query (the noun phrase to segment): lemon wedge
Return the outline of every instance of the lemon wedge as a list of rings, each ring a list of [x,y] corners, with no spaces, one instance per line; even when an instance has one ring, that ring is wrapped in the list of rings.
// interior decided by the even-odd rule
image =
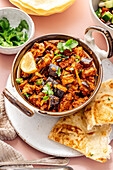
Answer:
[[[37,70],[35,61],[32,53],[31,52],[27,52],[23,57],[21,60],[20,65],[21,70],[26,73],[33,73]]]

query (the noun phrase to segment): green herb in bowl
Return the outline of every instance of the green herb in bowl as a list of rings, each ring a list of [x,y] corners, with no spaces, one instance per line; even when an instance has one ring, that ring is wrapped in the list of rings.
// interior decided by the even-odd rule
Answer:
[[[17,27],[16,28],[12,28],[10,25],[9,21],[6,17],[2,17],[4,18],[0,19],[0,46],[6,47],[10,47],[17,46],[21,45],[28,40],[28,36],[26,32],[25,33],[21,31],[25,30],[23,29],[27,30],[29,29],[28,22],[27,24],[26,20],[21,20],[21,21]]]

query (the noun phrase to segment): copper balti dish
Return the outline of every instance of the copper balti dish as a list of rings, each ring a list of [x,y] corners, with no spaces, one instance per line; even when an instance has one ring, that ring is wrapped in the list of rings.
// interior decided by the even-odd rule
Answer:
[[[63,116],[67,116],[76,112],[83,108],[89,103],[90,103],[98,91],[102,82],[103,74],[101,60],[108,57],[109,59],[112,55],[113,51],[112,38],[109,32],[106,30],[100,27],[93,26],[88,28],[87,28],[85,32],[85,39],[84,41],[78,38],[73,37],[68,35],[56,34],[47,35],[39,37],[33,40],[29,43],[23,48],[20,51],[16,56],[13,63],[12,67],[11,78],[11,82],[15,92],[16,96],[17,97],[12,96],[12,94],[6,89],[4,90],[4,94],[8,99],[11,103],[12,103],[27,115],[29,116],[33,116],[34,113],[38,114],[54,116],[59,117]],[[84,52],[92,59],[96,69],[95,83],[95,87],[86,101],[81,104],[77,107],[73,108],[69,110],[60,111],[52,110],[43,110],[38,107],[34,105],[25,98],[25,96],[23,96],[18,84],[16,81],[16,80],[20,75],[20,67],[19,69],[20,62],[25,53],[33,47],[34,43],[41,43],[45,41],[56,40],[62,40],[66,42],[66,41],[70,39],[72,39],[78,42],[78,46],[80,46],[82,47]],[[98,31],[102,33],[105,36],[107,44],[107,52],[103,50],[100,50],[96,45],[92,36],[92,32],[94,31]]]

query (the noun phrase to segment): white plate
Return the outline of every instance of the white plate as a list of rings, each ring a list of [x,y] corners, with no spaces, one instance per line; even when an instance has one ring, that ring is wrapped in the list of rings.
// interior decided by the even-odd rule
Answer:
[[[56,156],[67,157],[76,157],[81,156],[83,155],[73,149],[61,144],[48,139],[48,136],[54,125],[58,120],[58,118],[56,118],[45,116],[39,114],[35,114],[33,117],[29,117],[24,114],[14,106],[5,98],[5,105],[7,114],[13,126],[20,137],[27,143],[34,148],[44,153]],[[113,78],[113,64],[108,60],[104,60],[103,65],[104,71],[104,75],[103,80],[105,81],[106,79]],[[11,85],[11,77],[9,76],[6,87],[12,93],[13,93],[13,89]],[[113,139],[113,133],[111,133],[110,140]]]
[[[48,139],[48,136],[54,125],[58,120],[58,118],[56,118],[45,116],[38,114],[34,114],[33,117],[29,117],[27,116],[14,106],[5,98],[5,105],[7,114],[13,126],[20,137],[27,143],[34,148],[44,153],[56,156],[67,157],[74,157],[81,156],[82,154],[66,146]],[[13,95],[13,89],[11,85],[11,76],[9,76],[6,86],[6,87]]]

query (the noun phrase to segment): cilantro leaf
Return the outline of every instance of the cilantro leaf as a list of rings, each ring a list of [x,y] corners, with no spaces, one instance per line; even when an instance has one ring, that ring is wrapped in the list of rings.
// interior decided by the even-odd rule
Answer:
[[[49,95],[53,95],[53,92],[50,88],[47,93]]]
[[[78,44],[78,42],[72,39],[68,39],[70,40],[66,41],[65,46],[67,46],[71,49],[76,47]]]
[[[74,71],[74,68],[72,67],[68,70]]]
[[[3,17],[5,29],[9,29],[10,25],[10,24],[7,18],[5,17]]]
[[[58,71],[56,71],[56,72],[59,78],[61,74],[61,68],[59,66]]]
[[[49,96],[44,96],[43,99],[45,101],[49,100]]]
[[[27,20],[21,20],[20,24],[18,24],[22,26],[23,29],[24,27],[27,31],[29,28],[29,26],[27,22],[25,21]]]
[[[23,83],[23,78],[16,78],[16,82],[20,84]]]
[[[30,95],[27,93],[23,93],[23,95],[25,95],[28,100]]]
[[[29,27],[26,21],[25,20],[21,20],[21,21],[18,27],[14,28],[12,28],[11,29],[10,24],[7,18],[3,17],[4,18],[0,19],[0,45],[6,47],[18,46],[22,44],[27,41],[28,37],[26,31],[25,33],[21,32],[24,28],[27,29],[29,29]]]
[[[36,83],[37,85],[41,85],[43,83],[43,79],[38,79]]]
[[[76,63],[77,62],[80,62],[81,57],[77,55],[75,58]]]
[[[73,47],[74,49],[78,44],[78,42],[72,39],[67,40],[65,43],[60,42],[57,44],[57,48],[58,48],[60,52],[64,52],[64,50],[69,49],[71,52]]]
[[[20,32],[25,28],[27,31],[29,29],[29,25],[28,24],[25,20],[21,20],[20,24],[18,25],[19,26],[14,29],[19,32]]]
[[[64,49],[63,44],[64,43],[60,42],[57,44],[57,47],[61,53],[62,51],[63,53]]]
[[[50,85],[48,83],[43,87],[43,91],[41,92],[48,94],[49,95],[53,95],[54,94],[52,90],[51,89]]]
[[[27,39],[28,41],[28,36],[26,32],[25,33],[24,38],[26,43]]]
[[[55,60],[57,57],[61,57],[63,55],[61,54],[56,54],[56,56],[51,60]],[[55,54],[55,53],[54,52],[54,54]]]
[[[80,70],[79,68],[79,72],[82,72],[81,68]]]

